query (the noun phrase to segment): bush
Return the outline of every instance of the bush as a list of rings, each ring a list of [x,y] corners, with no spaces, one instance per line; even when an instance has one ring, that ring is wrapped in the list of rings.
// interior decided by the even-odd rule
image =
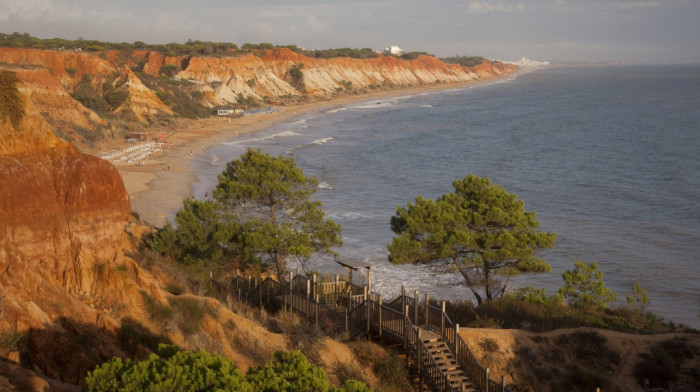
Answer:
[[[151,297],[144,291],[140,291],[143,301],[144,299],[145,309],[151,320],[157,324],[164,332],[171,328],[171,322],[174,318],[176,312],[169,306],[161,304]]]
[[[85,390],[91,392],[102,392],[121,391],[125,392],[156,391],[209,391],[218,390],[241,391],[253,391],[234,363],[229,359],[202,351],[195,352],[187,351],[180,351],[177,347],[168,345],[160,345],[157,354],[153,354],[146,360],[138,362],[129,360],[123,361],[119,358],[115,358],[90,372],[85,380]]]
[[[567,270],[563,275],[565,283],[563,287],[559,290],[559,294],[563,296],[570,305],[577,306],[593,306],[602,309],[606,309],[609,303],[613,302],[617,299],[617,295],[613,293],[610,289],[604,286],[602,271],[597,270],[598,266],[596,262],[587,263],[581,260],[576,260],[574,270]]]
[[[74,99],[78,101],[86,107],[94,111],[103,118],[108,115],[110,111],[109,105],[105,99],[101,96],[100,96],[98,91],[92,84],[92,78],[90,74],[85,74],[78,85],[74,88],[72,96]]]
[[[193,297],[175,297],[169,299],[169,302],[176,312],[176,316],[175,319],[178,326],[184,335],[191,335],[201,330],[205,315],[210,314],[210,309],[198,299]]]
[[[643,385],[644,379],[648,379],[652,388],[657,387],[666,387],[669,382],[674,382],[678,380],[682,374],[687,373],[690,379],[698,379],[697,369],[684,370],[684,365],[695,357],[699,353],[699,349],[691,344],[687,338],[681,338],[677,337],[662,342],[652,348],[650,353],[639,354],[641,359],[634,367],[634,374],[640,385]]]
[[[182,351],[175,346],[162,344],[158,347],[157,354],[153,354],[143,361],[122,360],[115,358],[91,371],[85,379],[85,391],[92,392],[119,391],[123,392],[152,391],[192,392],[205,391],[226,391],[249,392],[255,391],[274,392],[303,392],[307,391],[326,392],[372,392],[364,383],[352,380],[347,380],[341,388],[330,388],[324,369],[308,364],[307,359],[299,352],[275,352],[272,359],[264,366],[249,370],[247,376],[243,376],[232,361],[219,355],[200,351]]]
[[[173,64],[164,64],[159,70],[159,75],[164,75],[170,77],[174,77],[177,73],[181,71],[181,70],[180,66]]]
[[[24,116],[24,110],[23,103],[16,85],[20,81],[13,72],[2,70],[0,72],[0,121],[5,122],[8,118],[14,128],[18,129],[21,121]]]

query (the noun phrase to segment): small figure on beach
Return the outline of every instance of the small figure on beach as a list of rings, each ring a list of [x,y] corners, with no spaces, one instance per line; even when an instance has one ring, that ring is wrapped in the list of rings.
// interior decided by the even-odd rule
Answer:
[[[205,201],[208,200],[208,194],[209,193],[205,192]]]

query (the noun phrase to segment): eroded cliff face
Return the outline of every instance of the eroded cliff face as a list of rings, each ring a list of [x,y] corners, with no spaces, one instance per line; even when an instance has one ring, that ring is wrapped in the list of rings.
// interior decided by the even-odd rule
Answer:
[[[171,107],[162,101],[158,94],[164,94],[158,87],[147,87],[132,70],[140,67],[144,73],[157,78],[163,65],[174,65],[181,69],[173,78],[202,93],[204,105],[211,106],[236,104],[242,99],[254,98],[264,103],[268,100],[281,101],[302,96],[318,99],[331,99],[341,93],[359,94],[377,89],[411,87],[423,85],[456,83],[496,78],[515,71],[516,66],[486,62],[472,69],[453,64],[446,64],[434,57],[422,56],[410,61],[385,56],[369,59],[336,58],[328,59],[309,58],[285,48],[259,53],[242,53],[229,57],[168,57],[156,52],[136,51],[129,53],[115,51],[92,53],[84,52],[4,48],[0,49],[0,69],[8,69],[16,73],[22,83],[21,91],[32,98],[42,116],[63,139],[77,141],[87,138],[85,132],[97,132],[115,137],[113,121],[123,119],[133,120],[144,125],[158,123],[160,119],[176,116]],[[105,85],[128,92],[128,98],[116,108],[111,108],[112,118],[102,118],[72,97],[73,92],[87,74],[91,77],[93,88],[105,96]]]
[[[110,163],[77,151],[74,146],[56,137],[38,112],[33,101],[24,97],[24,105],[26,114],[18,130],[13,128],[8,121],[0,124],[0,244],[0,280],[4,287],[14,287],[19,300],[34,297],[44,283],[58,287],[70,294],[87,295],[96,293],[96,283],[99,279],[99,265],[121,261],[121,236],[130,212],[129,198],[119,174]],[[59,311],[54,314],[46,314],[51,318],[63,313]],[[24,324],[19,314],[16,323]]]

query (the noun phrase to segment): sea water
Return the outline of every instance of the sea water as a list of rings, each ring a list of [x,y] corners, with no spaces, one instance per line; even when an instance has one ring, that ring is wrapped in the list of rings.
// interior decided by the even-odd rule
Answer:
[[[393,236],[389,223],[398,206],[404,206],[420,195],[434,199],[453,190],[451,183],[470,174],[487,178],[524,201],[526,210],[536,212],[543,231],[558,233],[556,247],[541,254],[552,267],[552,273],[519,278],[512,285],[545,287],[550,295],[563,285],[562,275],[578,259],[597,262],[607,285],[623,299],[636,280],[649,292],[650,310],[670,320],[700,328],[700,92],[700,65],[658,66],[626,66],[545,68],[488,84],[350,104],[307,114],[253,135],[243,136],[211,148],[193,163],[199,178],[193,186],[197,198],[212,190],[225,163],[240,156],[249,147],[271,154],[291,156],[306,175],[316,175],[319,183],[314,199],[322,201],[325,214],[342,226],[344,246],[337,251],[341,257],[366,258],[372,265],[374,290],[393,297],[402,286],[448,300],[470,300],[474,298],[457,276],[431,275],[425,267],[393,266],[387,260],[387,247]],[[307,268],[333,273],[341,271],[331,258],[317,258]]]

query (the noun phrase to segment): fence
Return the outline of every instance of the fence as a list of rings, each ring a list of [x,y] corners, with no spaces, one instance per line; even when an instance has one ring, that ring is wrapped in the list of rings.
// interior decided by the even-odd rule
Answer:
[[[315,275],[311,278],[290,273],[288,280],[281,282],[271,278],[244,278],[237,272],[236,276],[223,282],[212,279],[214,287],[221,292],[234,295],[240,300],[255,306],[269,304],[295,312],[317,325],[336,332],[344,332],[350,336],[364,332],[375,332],[381,337],[404,343],[408,365],[417,370],[422,379],[435,391],[456,391],[431,355],[421,339],[421,333],[435,333],[449,347],[460,367],[479,392],[510,391],[502,378],[500,383],[489,378],[489,370],[482,367],[459,333],[459,324],[454,324],[445,311],[445,302],[439,308],[430,304],[430,298],[427,294],[422,304],[416,290],[411,298],[403,286],[400,296],[384,304],[381,295],[367,293],[367,286],[362,288],[362,294],[356,294],[361,288],[344,281],[317,282]]]

